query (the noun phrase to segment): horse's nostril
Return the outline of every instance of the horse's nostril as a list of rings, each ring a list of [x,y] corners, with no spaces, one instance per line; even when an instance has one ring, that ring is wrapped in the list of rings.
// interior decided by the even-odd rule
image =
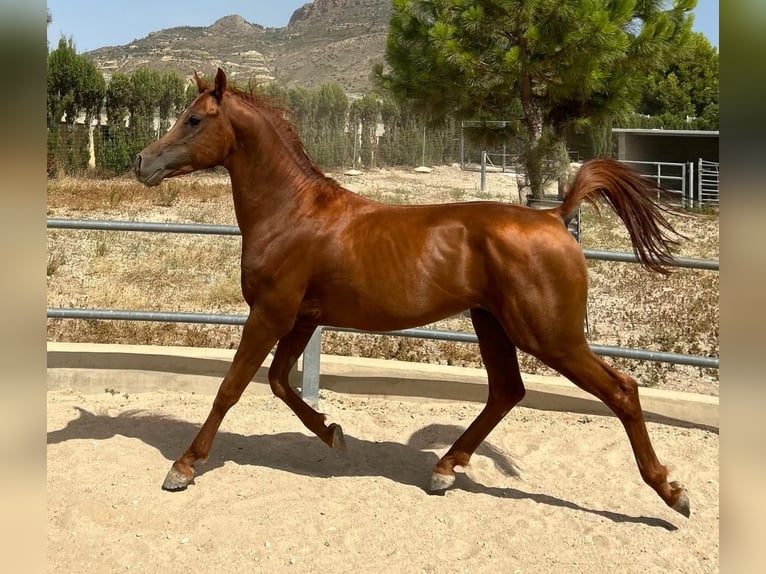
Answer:
[[[134,168],[137,172],[140,168],[142,159],[141,154],[137,154],[135,157],[134,164]]]

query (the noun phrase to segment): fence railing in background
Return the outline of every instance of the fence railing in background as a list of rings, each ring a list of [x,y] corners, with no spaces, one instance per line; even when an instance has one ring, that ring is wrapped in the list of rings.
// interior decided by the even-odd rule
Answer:
[[[686,163],[660,162],[639,161],[627,160],[619,160],[623,163],[628,164],[647,178],[653,180],[656,185],[661,186],[676,197],[679,202],[683,205],[690,205],[693,199],[692,194],[694,187],[689,181],[687,175],[687,171],[688,167]]]
[[[706,161],[700,158],[698,161],[697,175],[698,179],[697,192],[697,199],[700,204],[719,204],[719,162]]]
[[[629,164],[647,178],[651,179],[677,199],[678,203],[686,207],[715,204],[719,205],[719,163],[700,159],[696,162],[685,163],[620,160],[624,163]],[[522,165],[517,154],[481,151],[479,163],[475,165],[467,163],[462,165],[462,169],[480,171],[480,186],[482,192],[486,191],[486,172],[512,173],[516,175],[520,192],[519,197],[522,202],[521,190],[529,185]]]
[[[243,325],[247,316],[242,315],[109,309],[53,308],[48,307],[47,317],[53,319],[67,319],[118,320],[236,325]],[[102,220],[47,218],[47,228],[53,229],[91,230],[199,234],[233,236],[240,235],[239,227],[228,225]],[[694,366],[719,369],[719,358],[594,344],[589,347],[598,355]],[[302,396],[306,401],[315,404],[318,399],[319,369],[319,359],[321,352],[321,327],[314,335],[303,356]],[[472,343],[477,343],[475,333],[419,328],[396,331],[372,333],[376,334]],[[584,249],[585,256],[590,259],[621,262],[639,262],[634,253]],[[695,269],[719,271],[719,260],[691,258],[674,258],[674,266]],[[362,332],[355,329],[330,327],[324,329],[347,332]]]

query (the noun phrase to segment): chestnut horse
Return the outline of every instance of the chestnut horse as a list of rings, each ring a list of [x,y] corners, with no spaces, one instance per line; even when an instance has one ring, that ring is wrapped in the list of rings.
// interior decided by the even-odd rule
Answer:
[[[242,235],[241,285],[249,310],[238,349],[218,391],[210,413],[189,447],[173,464],[162,487],[169,490],[183,489],[193,480],[195,461],[206,459],[222,419],[239,398],[274,345],[278,344],[268,374],[272,392],[287,404],[304,425],[331,447],[345,448],[341,426],[325,424],[325,417],[303,401],[288,383],[288,374],[318,325],[349,327],[370,331],[396,330],[430,323],[469,309],[488,377],[488,398],[484,409],[433,468],[429,491],[442,492],[454,483],[456,466],[465,466],[480,443],[525,394],[516,349],[528,352],[604,402],[624,424],[641,476],[669,506],[688,517],[690,512],[686,488],[667,479],[668,472],[655,455],[646,427],[635,380],[609,366],[591,352],[583,333],[587,288],[587,270],[584,254],[565,226],[583,200],[605,199],[625,223],[640,263],[655,271],[666,273],[675,234],[655,198],[659,189],[622,163],[608,159],[593,159],[579,169],[561,205],[545,211],[497,202],[474,202],[438,205],[392,206],[368,200],[341,187],[311,160],[283,112],[257,96],[230,87],[221,69],[211,84],[195,76],[199,93],[170,130],[135,157],[136,179],[151,187],[164,179],[223,164],[230,174],[236,218]]]

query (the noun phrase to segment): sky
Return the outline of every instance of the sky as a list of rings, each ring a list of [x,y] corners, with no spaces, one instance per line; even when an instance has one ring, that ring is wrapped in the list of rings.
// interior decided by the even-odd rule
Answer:
[[[55,48],[61,35],[72,38],[78,53],[85,52],[107,46],[120,46],[144,37],[151,32],[178,26],[209,26],[221,17],[233,14],[241,15],[246,21],[268,27],[281,27],[286,26],[293,12],[309,0],[209,0],[198,2],[183,0],[48,0],[47,4],[53,19],[47,30],[47,36],[50,47]],[[698,0],[695,15],[694,30],[703,33],[714,46],[719,47],[719,0]]]

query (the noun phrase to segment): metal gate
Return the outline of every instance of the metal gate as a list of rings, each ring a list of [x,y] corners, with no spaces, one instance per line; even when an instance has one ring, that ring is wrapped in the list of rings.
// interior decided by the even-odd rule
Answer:
[[[697,199],[700,204],[708,204],[719,205],[719,162],[706,161],[700,158],[698,161],[698,172]]]

